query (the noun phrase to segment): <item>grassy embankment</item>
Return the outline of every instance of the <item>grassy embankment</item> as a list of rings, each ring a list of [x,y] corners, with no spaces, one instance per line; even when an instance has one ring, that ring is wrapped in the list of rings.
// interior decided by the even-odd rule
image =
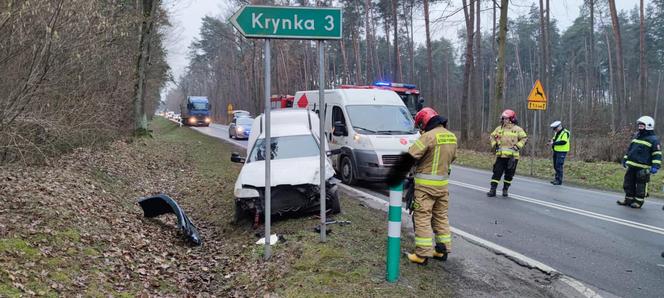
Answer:
[[[269,292],[282,296],[341,296],[356,297],[379,296],[425,296],[435,292],[439,296],[451,296],[462,281],[437,264],[423,268],[402,263],[402,280],[393,286],[384,282],[384,257],[386,238],[386,215],[346,198],[342,199],[343,213],[336,219],[351,220],[353,224],[345,227],[333,226],[327,243],[321,244],[313,229],[318,220],[310,216],[275,222],[272,230],[283,235],[288,241],[274,245],[274,256],[269,263],[262,262],[262,247],[254,244],[257,239],[249,224],[238,226],[232,225],[233,205],[232,188],[240,166],[229,162],[230,151],[237,150],[216,139],[199,134],[187,128],[180,128],[162,118],[157,118],[152,124],[154,137],[129,142],[117,142],[101,149],[81,149],[54,162],[50,166],[28,167],[17,165],[0,169],[0,297],[16,297],[22,295],[67,296],[134,296],[142,294],[165,296],[213,295],[218,296],[259,296]],[[139,196],[163,192],[175,197],[202,233],[204,246],[189,248],[178,236],[173,215],[146,221],[135,201]],[[412,249],[410,241],[404,241],[404,249]]]

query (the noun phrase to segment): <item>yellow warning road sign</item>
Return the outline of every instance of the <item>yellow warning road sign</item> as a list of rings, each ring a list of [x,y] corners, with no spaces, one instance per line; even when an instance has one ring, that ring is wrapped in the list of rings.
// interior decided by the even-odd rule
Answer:
[[[227,106],[227,112],[228,114],[232,114],[233,110],[233,106],[230,102]]]
[[[530,101],[528,103],[528,109],[531,110],[546,110],[547,103],[546,102]]]
[[[542,102],[546,103],[547,102],[547,98],[543,87],[540,81],[536,80],[535,84],[528,97],[528,102]]]

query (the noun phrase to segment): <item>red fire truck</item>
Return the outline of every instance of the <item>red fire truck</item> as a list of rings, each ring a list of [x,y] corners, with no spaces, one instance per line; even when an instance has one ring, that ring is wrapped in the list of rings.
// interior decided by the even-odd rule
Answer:
[[[274,109],[289,108],[293,107],[294,97],[293,95],[272,95],[271,98],[271,108]]]
[[[413,117],[416,113],[423,108],[424,100],[420,96],[420,91],[416,89],[416,85],[412,84],[385,82],[375,82],[371,85],[358,86],[354,85],[342,85],[338,88],[345,89],[355,89],[359,88],[364,89],[373,89],[390,90],[395,92],[399,95],[410,112]]]

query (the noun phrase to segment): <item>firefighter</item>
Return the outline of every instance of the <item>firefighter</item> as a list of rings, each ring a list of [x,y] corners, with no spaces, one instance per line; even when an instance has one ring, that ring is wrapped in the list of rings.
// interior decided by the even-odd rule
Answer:
[[[626,154],[624,155],[622,163],[623,167],[627,169],[623,181],[623,188],[625,192],[625,199],[617,201],[617,204],[634,208],[641,208],[648,193],[647,189],[651,174],[656,174],[661,166],[661,160],[662,154],[658,137],[654,134],[654,119],[648,116],[641,116],[637,121],[638,131],[630,143]]]
[[[414,177],[415,187],[415,196],[410,208],[414,213],[413,217],[415,233],[415,252],[407,254],[407,258],[414,263],[422,265],[426,264],[429,258],[445,261],[451,250],[451,235],[448,218],[448,202],[449,198],[448,181],[450,166],[456,157],[457,140],[455,135],[447,129],[447,119],[440,115],[433,109],[425,107],[416,114],[415,125],[421,132],[420,138],[409,148],[408,153],[402,155],[400,166],[388,178],[388,184],[396,184],[401,182],[407,171],[415,165]]]
[[[551,184],[556,185],[561,185],[563,180],[563,167],[566,156],[570,149],[570,134],[569,130],[565,129],[562,125],[561,121],[554,121],[550,126],[555,134],[554,137],[547,144],[551,146],[553,153],[553,164],[555,172],[554,180],[551,181]]]
[[[493,173],[490,184],[491,186],[490,190],[487,194],[488,197],[495,197],[497,188],[504,173],[502,193],[503,198],[508,196],[508,190],[511,185],[513,177],[515,173],[519,158],[519,152],[525,145],[527,141],[527,135],[523,129],[517,125],[516,113],[512,110],[506,108],[501,115],[501,125],[496,128],[490,135],[491,146],[495,150],[496,160],[493,166]]]

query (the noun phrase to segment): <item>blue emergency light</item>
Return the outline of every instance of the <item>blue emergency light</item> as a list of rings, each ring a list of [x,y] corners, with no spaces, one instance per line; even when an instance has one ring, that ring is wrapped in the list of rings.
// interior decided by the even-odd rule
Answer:
[[[386,82],[378,81],[373,83],[374,86],[378,86],[395,87],[411,89],[415,89],[417,85],[411,84],[398,83]]]

